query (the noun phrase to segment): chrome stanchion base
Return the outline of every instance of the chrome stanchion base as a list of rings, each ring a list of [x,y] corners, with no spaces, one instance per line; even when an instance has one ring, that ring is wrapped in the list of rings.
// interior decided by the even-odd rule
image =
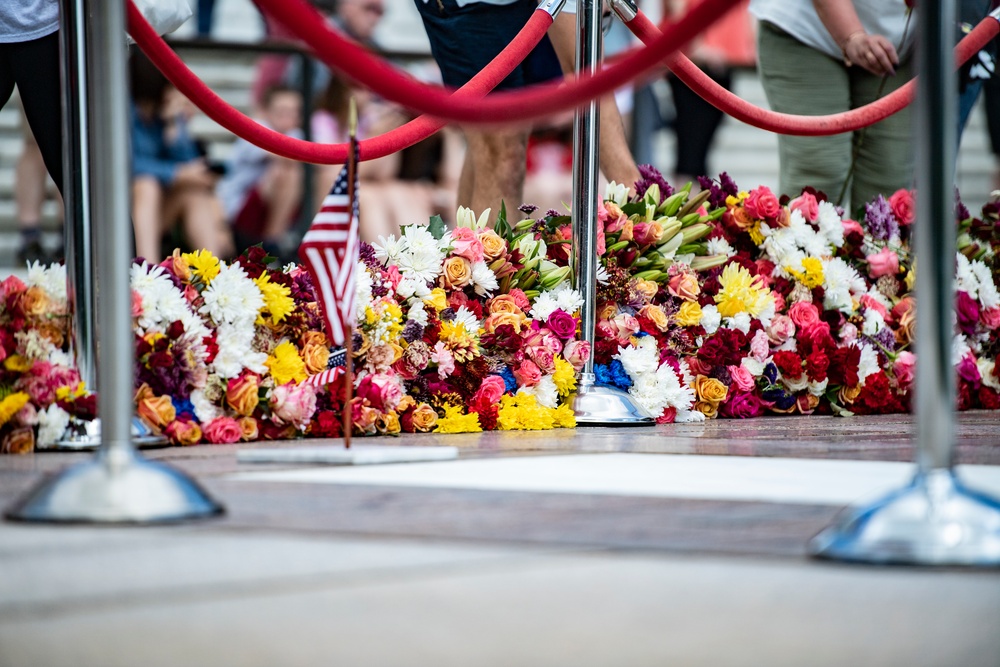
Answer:
[[[629,425],[646,426],[655,425],[655,420],[626,392],[616,387],[595,385],[595,376],[591,373],[583,373],[577,391],[573,404],[577,424],[583,426],[616,426]]]
[[[812,556],[825,559],[882,564],[1000,566],[1000,500],[966,487],[957,479],[952,470],[936,470],[926,475],[917,475],[909,485],[869,505],[846,509],[832,525],[813,538],[808,546]]]
[[[4,514],[7,519],[30,522],[85,523],[160,523],[213,517],[224,513],[224,508],[210,497],[197,482],[183,473],[166,465],[136,456],[131,452],[102,452],[93,459],[70,467],[58,474],[44,480]]]
[[[93,451],[98,449],[101,443],[101,429],[100,418],[88,421],[72,420],[61,440],[42,446],[36,445],[36,451]],[[159,448],[169,446],[169,440],[165,436],[153,433],[151,429],[138,417],[134,417],[132,421],[132,444],[136,447],[142,449]]]

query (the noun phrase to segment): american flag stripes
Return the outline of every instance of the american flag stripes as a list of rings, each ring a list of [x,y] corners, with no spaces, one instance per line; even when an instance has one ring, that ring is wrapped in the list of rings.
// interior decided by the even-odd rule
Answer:
[[[345,369],[342,367],[333,367],[335,368],[325,370],[310,376],[303,383],[319,387],[323,387],[336,381],[341,376],[345,374]]]
[[[359,255],[359,212],[357,198],[358,179],[356,166],[358,154],[357,143],[353,142],[352,158],[339,174],[330,193],[324,200],[299,248],[299,258],[311,273],[327,325],[328,336],[335,345],[347,347],[355,319],[355,270]]]

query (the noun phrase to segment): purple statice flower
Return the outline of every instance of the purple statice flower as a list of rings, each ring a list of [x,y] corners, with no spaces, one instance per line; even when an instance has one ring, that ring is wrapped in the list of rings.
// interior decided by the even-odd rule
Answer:
[[[411,343],[422,338],[424,327],[414,320],[411,319],[406,321],[406,322],[401,333],[402,338],[408,343]]]
[[[639,197],[643,196],[648,188],[655,183],[660,187],[660,202],[674,193],[674,190],[659,171],[653,166],[648,164],[638,165],[641,178],[634,185],[634,190]]]
[[[372,285],[372,296],[377,299],[384,297],[388,295],[391,287],[387,284],[382,282],[379,282]]]
[[[554,209],[548,209],[546,212],[545,217],[559,217],[560,215],[559,211],[558,211]]]
[[[869,338],[878,344],[887,351],[891,353],[895,351],[896,347],[896,339],[893,331],[890,327],[886,326],[882,328],[883,329]]]
[[[530,215],[534,213],[538,208],[537,206],[530,204],[524,203],[517,209],[522,213],[526,215]]]
[[[374,269],[380,268],[380,265],[376,257],[375,251],[372,245],[366,242],[362,242],[360,245],[359,254],[359,259],[366,264],[369,268]]]
[[[888,201],[880,194],[870,203],[866,205],[866,214],[865,219],[869,231],[874,239],[885,241],[899,236],[899,227]]]
[[[962,201],[960,195],[958,188],[956,186],[955,191],[955,212],[956,220],[960,222],[968,219],[972,217],[969,210]]]

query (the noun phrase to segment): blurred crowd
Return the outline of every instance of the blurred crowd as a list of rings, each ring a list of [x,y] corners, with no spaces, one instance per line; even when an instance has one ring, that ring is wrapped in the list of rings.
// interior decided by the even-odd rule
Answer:
[[[226,161],[210,161],[210,147],[191,130],[196,110],[137,49],[130,54],[133,212],[136,254],[156,261],[173,247],[204,248],[226,258],[258,242],[277,257],[293,257],[295,243],[340,171],[341,165],[305,165],[270,154],[239,138],[229,147]],[[347,141],[350,99],[358,106],[358,139],[380,135],[412,119],[409,113],[334,74],[319,61],[306,68],[300,56],[272,53],[258,58],[251,94],[253,117],[261,124],[286,135],[329,144]],[[397,230],[401,224],[425,221],[436,214],[453,223],[466,146],[460,131],[448,129],[402,152],[360,164],[361,237],[370,242]],[[810,114],[799,107],[775,81],[794,73],[776,72],[767,58],[789,59],[780,49],[823,48],[792,39],[779,23],[794,20],[780,1],[746,0],[687,47],[687,55],[723,87],[732,88],[735,70],[760,66],[772,108]],[[619,96],[619,108],[634,146],[651,144],[651,132],[674,131],[676,150],[669,163],[654,165],[680,183],[724,168],[724,159],[713,159],[711,147],[725,115],[695,95],[669,74],[650,88],[637,92],[634,118],[631,95]],[[572,113],[541,121],[532,129],[527,146],[523,200],[544,210],[567,211],[572,195]],[[16,201],[21,240],[18,262],[56,259],[41,244],[39,223],[46,194],[46,169],[25,122],[25,144],[16,171]],[[384,0],[313,0],[328,20],[358,42],[376,49],[375,32],[385,12]],[[997,159],[996,186],[1000,189],[1000,76],[991,78],[992,62],[987,57],[974,60],[962,73],[962,109],[966,116],[981,88],[984,92],[993,152]],[[845,37],[832,35],[848,69],[866,47],[855,32]],[[617,22],[605,41],[608,56],[633,44],[627,30]],[[213,0],[201,0],[197,8],[199,38],[211,39]],[[901,42],[896,49],[886,48],[887,67],[905,77],[909,49]],[[963,0],[963,20],[972,25],[990,9],[990,0]],[[665,0],[659,9],[668,19],[682,15],[698,0]],[[265,18],[267,40],[278,43],[296,43],[293,37]],[[782,139],[782,180],[799,147]],[[852,175],[859,153],[857,137],[845,138]],[[890,74],[866,65],[846,71],[852,76],[864,69],[877,79]],[[441,77],[425,64],[418,75],[433,82]],[[837,179],[847,167],[835,165]],[[855,1],[862,15],[866,0]],[[523,202],[506,202],[509,209]]]

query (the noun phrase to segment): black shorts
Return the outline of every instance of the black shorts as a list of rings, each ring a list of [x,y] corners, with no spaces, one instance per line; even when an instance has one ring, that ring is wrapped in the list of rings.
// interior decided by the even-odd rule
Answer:
[[[492,61],[510,42],[525,25],[537,7],[535,0],[519,0],[509,5],[495,5],[484,2],[475,2],[461,7],[453,0],[414,0],[422,18],[430,42],[432,53],[441,71],[444,84],[456,88],[465,84]],[[497,89],[512,89],[561,77],[562,72],[549,38],[545,36],[528,56],[498,85]]]

